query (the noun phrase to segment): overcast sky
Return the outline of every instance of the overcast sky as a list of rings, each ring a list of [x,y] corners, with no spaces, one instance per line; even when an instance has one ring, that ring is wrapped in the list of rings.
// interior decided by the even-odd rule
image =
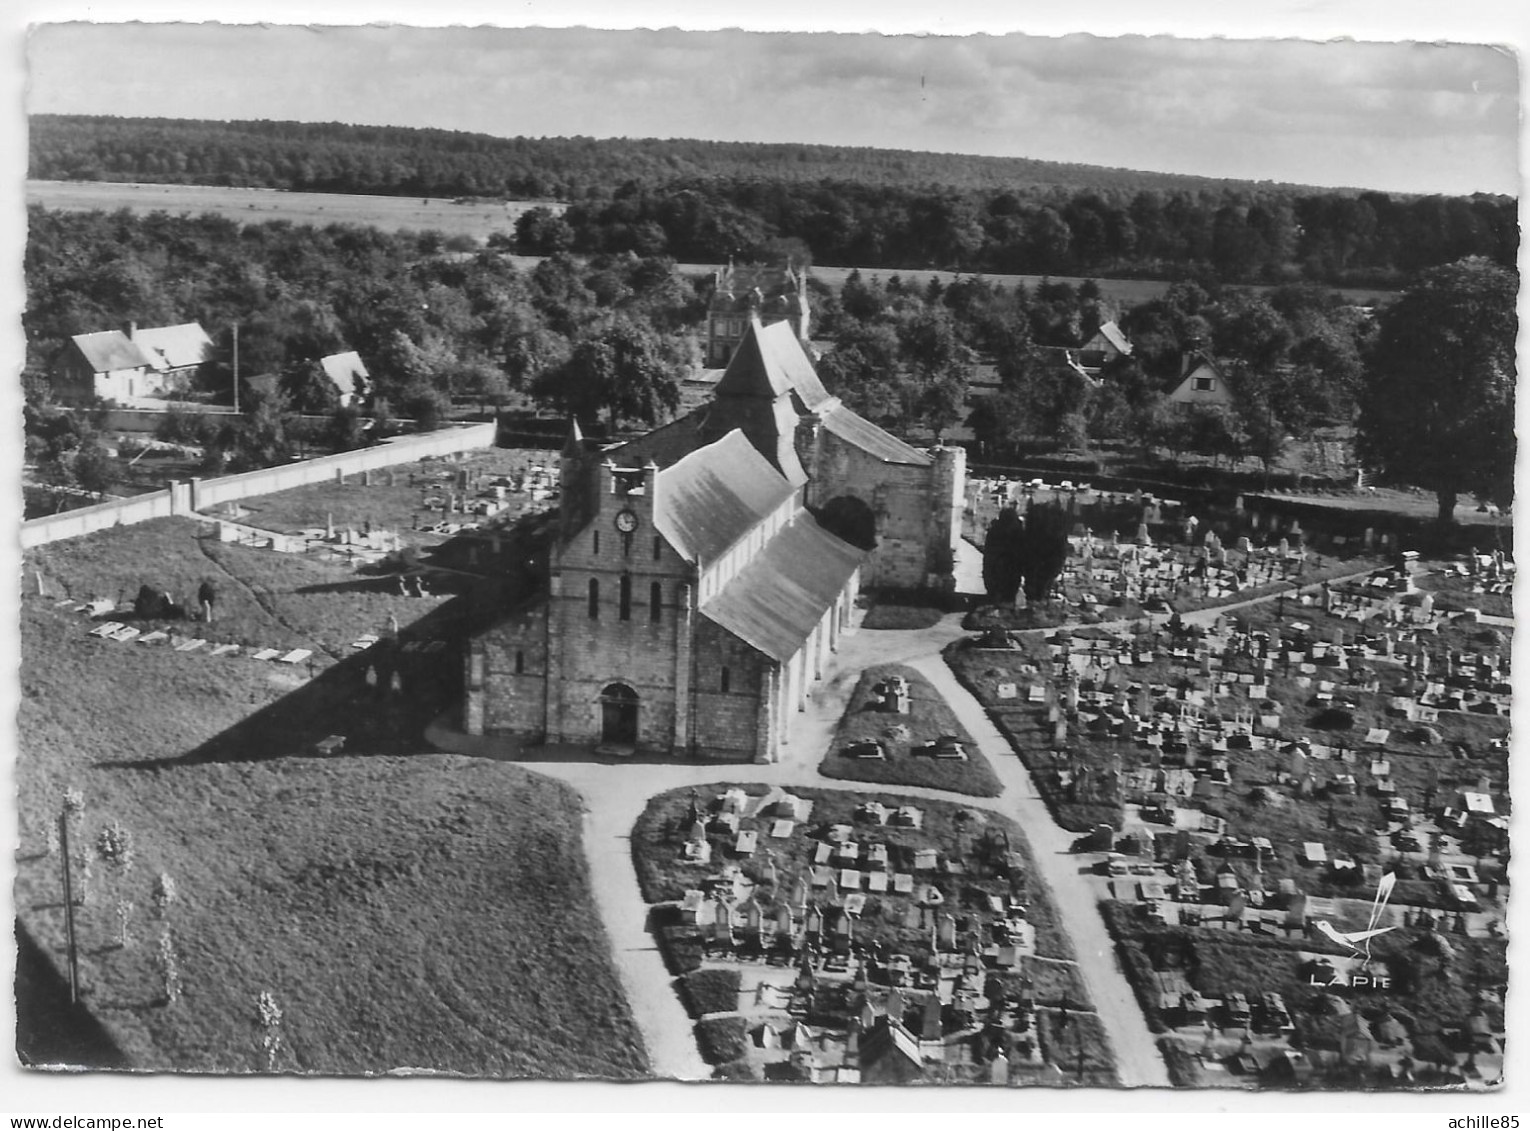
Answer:
[[[503,135],[645,136],[830,143],[1016,156],[1218,176],[1428,192],[1518,192],[1518,75],[1513,55],[1494,47],[1126,37],[929,36],[559,29],[234,27],[202,24],[73,24],[42,25],[31,37],[28,108],[44,112],[238,119],[265,118],[444,127]]]

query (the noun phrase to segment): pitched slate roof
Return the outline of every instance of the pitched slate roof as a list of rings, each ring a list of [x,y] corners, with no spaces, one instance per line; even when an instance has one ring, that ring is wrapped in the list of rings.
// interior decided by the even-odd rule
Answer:
[[[72,336],[71,340],[95,373],[150,366],[150,360],[120,329]]]
[[[774,399],[788,392],[792,392],[803,410],[814,410],[830,399],[789,323],[779,322],[764,326],[752,321],[717,386],[715,396],[719,399],[733,397]]]
[[[169,326],[135,330],[132,340],[143,352],[152,368],[158,371],[198,366],[210,358],[213,344],[211,338],[197,322]]]
[[[1099,326],[1099,331],[1122,355],[1130,355],[1132,351],[1132,344],[1127,340],[1115,321],[1107,321]]]
[[[320,359],[320,364],[327,377],[335,386],[342,396],[354,396],[357,392],[357,379],[359,378],[364,388],[370,380],[370,376],[358,353],[351,351],[326,356]]]
[[[720,592],[700,607],[701,614],[764,654],[782,663],[790,659],[800,648],[865,559],[866,553],[828,533],[806,512],[798,512]]]
[[[760,454],[741,432],[734,430],[719,440],[695,450],[655,476],[654,520],[657,529],[682,556],[703,566],[715,560],[794,494],[795,489]]]
[[[886,463],[927,466],[934,462],[931,457],[861,417],[842,404],[837,404],[823,415],[823,427],[827,430]]]

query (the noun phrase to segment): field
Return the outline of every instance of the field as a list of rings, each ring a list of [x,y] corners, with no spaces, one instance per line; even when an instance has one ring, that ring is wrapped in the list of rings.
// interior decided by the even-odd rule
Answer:
[[[1369,488],[1351,493],[1300,495],[1284,495],[1278,492],[1269,492],[1269,498],[1310,507],[1329,509],[1342,512],[1351,519],[1360,520],[1367,514],[1373,514],[1379,519],[1395,515],[1432,522],[1438,515],[1438,503],[1434,494],[1387,488]],[[1454,516],[1457,524],[1499,528],[1507,533],[1512,527],[1512,516],[1505,514],[1494,514],[1479,509],[1469,496],[1463,495],[1456,508]],[[1252,503],[1262,495],[1252,494],[1247,497]],[[1490,537],[1490,531],[1484,530],[1484,537]]]
[[[561,205],[544,202],[471,200],[460,205],[448,199],[290,192],[259,188],[93,182],[26,181],[26,203],[64,211],[116,210],[124,207],[139,215],[161,210],[171,214],[212,212],[250,223],[277,220],[322,226],[332,223],[362,224],[385,230],[437,230],[449,236],[462,235],[482,241],[495,232],[512,233],[519,215],[537,206],[561,209]]]
[[[413,737],[430,702],[447,691],[457,664],[351,651],[348,641],[397,617],[404,638],[450,634],[462,602],[359,589],[343,567],[200,539],[196,522],[169,518],[56,544],[27,553],[22,619],[17,908],[22,922],[56,969],[63,969],[59,866],[48,832],[69,789],[79,790],[85,808],[71,836],[88,857],[102,829],[116,822],[132,837],[133,865],[123,875],[94,859],[90,902],[80,910],[84,999],[121,1061],[133,1068],[255,1072],[267,1066],[255,1023],[257,995],[269,990],[284,1013],[278,1071],[353,1074],[416,1067],[476,1075],[634,1078],[646,1071],[646,1056],[623,996],[582,865],[580,805],[572,791],[515,767],[426,753]],[[214,624],[163,621],[167,631],[315,651],[313,668],[91,638],[86,617],[55,605],[56,594],[115,597],[149,580],[183,598],[208,573],[220,584]],[[183,993],[167,1004],[159,939],[168,926]],[[374,663],[400,671],[409,694],[396,696],[362,678]],[[160,873],[171,875],[179,895],[163,920],[154,917],[153,884]],[[315,740],[337,732],[348,739],[341,755],[312,757]],[[130,900],[128,947],[117,946],[117,900]],[[56,1000],[57,984],[28,986],[32,999]],[[48,964],[28,964],[37,981],[49,981]],[[50,596],[34,593],[38,570]]]
[[[245,221],[285,220],[299,224],[349,223],[374,226],[386,230],[439,230],[448,236],[463,235],[482,241],[495,232],[512,232],[519,215],[533,207],[563,208],[554,202],[518,201],[504,203],[473,200],[457,205],[452,200],[288,192],[268,189],[96,182],[26,181],[26,203],[67,211],[130,209],[136,213],[164,211],[174,214],[213,212]],[[1170,285],[1167,280],[1143,279],[1096,279],[1103,296],[1116,305],[1129,306],[1160,298]],[[894,275],[923,289],[934,278],[947,285],[960,275],[949,271],[861,268],[862,276],[885,281]],[[1042,281],[1081,285],[1083,277],[989,274],[983,278],[1009,289],[1020,283],[1033,290]],[[855,267],[814,265],[813,276],[836,291]],[[1394,293],[1364,288],[1336,288],[1352,302],[1362,305],[1388,301]],[[677,264],[681,274],[712,274],[717,264]],[[518,266],[533,268],[540,257],[513,256]]]
[[[915,785],[986,797],[998,796],[1002,788],[986,759],[938,691],[915,670],[898,665],[876,665],[863,672],[820,769],[826,777],[887,785]],[[877,687],[898,676],[907,681],[910,710],[906,715],[878,710]],[[967,752],[966,760],[936,758],[921,749],[923,744],[944,735],[955,735]],[[849,745],[866,740],[880,741],[886,750],[884,759],[852,758],[844,752]]]

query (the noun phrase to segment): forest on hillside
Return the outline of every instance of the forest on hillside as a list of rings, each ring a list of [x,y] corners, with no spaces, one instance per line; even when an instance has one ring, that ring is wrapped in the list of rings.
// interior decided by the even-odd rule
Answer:
[[[694,262],[786,257],[823,264],[881,269],[938,268],[974,272],[1184,279],[1216,283],[1290,283],[1398,287],[1426,268],[1474,255],[1511,267],[1518,253],[1517,203],[1512,198],[1413,196],[1230,182],[1033,161],[841,147],[593,138],[505,139],[450,131],[271,122],[222,123],[39,115],[32,120],[30,176],[37,178],[224,184],[352,193],[559,198],[572,202],[565,214],[533,209],[518,227],[518,250],[529,253],[637,254]]]
[[[751,177],[787,183],[830,181],[907,187],[938,186],[961,190],[991,190],[1057,186],[1098,190],[1193,190],[1243,184],[1202,177],[1015,158],[807,144],[720,142],[689,139],[558,137],[502,137],[449,130],[282,121],[213,121],[36,114],[29,119],[31,178],[133,181],[269,187],[308,191],[439,196],[500,195],[523,199],[578,199],[630,181],[645,184],[714,177]]]

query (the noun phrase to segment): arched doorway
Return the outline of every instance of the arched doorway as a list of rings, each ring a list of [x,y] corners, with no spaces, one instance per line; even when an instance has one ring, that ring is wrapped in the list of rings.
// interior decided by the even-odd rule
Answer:
[[[632,746],[637,743],[639,699],[636,692],[626,684],[614,683],[605,688],[600,695],[601,713],[601,738],[604,743]]]
[[[815,517],[823,528],[849,544],[868,551],[874,549],[877,543],[875,513],[865,502],[853,496],[843,495],[831,500],[817,510]]]

